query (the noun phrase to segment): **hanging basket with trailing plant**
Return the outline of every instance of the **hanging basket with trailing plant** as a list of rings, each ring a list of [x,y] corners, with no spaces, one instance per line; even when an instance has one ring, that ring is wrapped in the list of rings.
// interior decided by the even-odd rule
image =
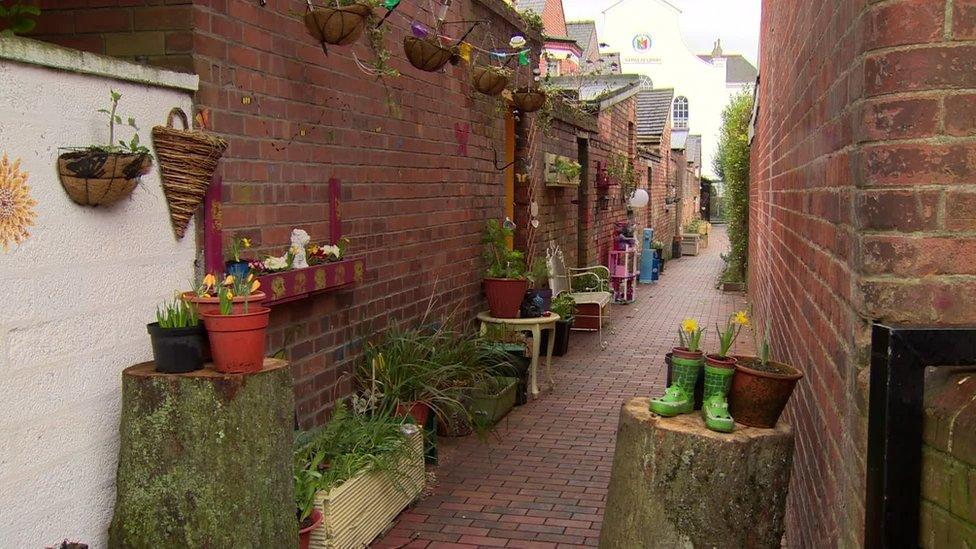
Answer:
[[[226,141],[214,135],[189,129],[189,123],[185,112],[178,107],[171,110],[167,118],[167,126],[155,126],[152,131],[154,145],[159,162],[163,188],[169,207],[172,225],[178,240],[182,238],[190,220],[206,194],[219,160],[227,147]],[[183,129],[173,127],[175,116],[182,122]]]
[[[59,178],[69,198],[77,204],[91,206],[110,205],[130,195],[138,183],[138,178],[147,173],[152,165],[152,158],[147,147],[140,144],[138,133],[134,133],[130,141],[115,141],[115,124],[123,125],[123,117],[117,113],[118,102],[123,95],[113,90],[109,92],[111,99],[110,109],[99,109],[98,112],[105,114],[109,117],[109,141],[107,145],[93,145],[83,148],[73,148],[58,157],[58,168]],[[134,118],[128,117],[126,125],[138,130]]]
[[[540,110],[544,105],[547,98],[546,94],[543,90],[536,88],[521,88],[513,91],[513,101],[518,110],[524,113],[531,113]]]
[[[303,18],[309,34],[322,44],[339,45],[348,45],[354,42],[362,35],[367,23],[368,18],[373,12],[372,6],[364,2],[358,2],[345,5],[315,8],[309,5],[309,9]]]
[[[455,52],[452,48],[448,48],[441,45],[430,39],[423,39],[412,36],[408,36],[404,38],[404,51],[409,61],[414,67],[427,72],[435,72],[439,70],[450,61]]]
[[[501,67],[485,66],[479,66],[472,69],[472,85],[480,93],[490,96],[497,96],[506,88],[510,80],[512,70]]]

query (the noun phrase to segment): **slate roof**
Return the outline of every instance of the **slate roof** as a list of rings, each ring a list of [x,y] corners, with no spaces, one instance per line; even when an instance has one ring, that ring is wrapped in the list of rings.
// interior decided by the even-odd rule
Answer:
[[[637,95],[637,124],[636,129],[638,142],[659,141],[663,133],[671,113],[671,106],[674,95],[674,89],[657,89],[655,90],[642,90]]]
[[[598,100],[603,101],[635,88],[639,86],[640,76],[632,74],[623,74],[621,75],[595,75],[585,76],[573,75],[553,78],[550,83],[557,89],[569,90],[573,92],[579,91],[579,99],[583,101],[593,101]]]
[[[729,83],[749,84],[754,83],[759,71],[750,62],[740,55],[723,55],[726,61],[726,82]],[[713,55],[707,54],[701,54],[697,57],[707,62],[711,61]]]
[[[567,33],[569,37],[577,42],[583,51],[582,57],[585,59],[595,59],[599,57],[599,52],[592,51],[593,38],[596,33],[596,26],[594,21],[570,21],[566,23]]]

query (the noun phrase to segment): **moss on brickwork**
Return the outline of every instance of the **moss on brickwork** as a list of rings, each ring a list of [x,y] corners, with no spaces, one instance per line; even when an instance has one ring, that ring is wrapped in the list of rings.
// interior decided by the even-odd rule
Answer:
[[[242,548],[295,547],[297,539],[291,471],[292,454],[293,390],[287,366],[248,376],[163,376],[125,375],[123,379],[123,407],[120,431],[121,444],[117,477],[117,500],[110,532],[109,547],[227,547]]]

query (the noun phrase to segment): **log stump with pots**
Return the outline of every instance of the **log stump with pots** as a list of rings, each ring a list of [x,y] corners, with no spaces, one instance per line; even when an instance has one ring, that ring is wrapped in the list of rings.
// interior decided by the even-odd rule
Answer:
[[[792,463],[794,436],[789,425],[782,421],[773,429],[756,429],[738,425],[732,434],[719,433],[707,429],[699,412],[664,418],[649,412],[649,398],[635,398],[623,404],[618,425],[616,448],[599,546],[603,548],[634,547],[780,547],[784,530],[783,521]]]
[[[292,479],[294,402],[292,379],[287,361],[267,359],[261,372],[247,375],[221,374],[209,367],[186,374],[159,374],[151,361],[125,369],[122,376],[122,406],[115,512],[109,531],[108,547],[297,547],[298,537]]]

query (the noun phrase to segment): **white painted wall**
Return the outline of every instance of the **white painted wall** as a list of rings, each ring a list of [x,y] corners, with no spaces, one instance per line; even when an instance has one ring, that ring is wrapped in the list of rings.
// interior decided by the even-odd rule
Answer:
[[[107,209],[74,205],[63,191],[56,172],[57,148],[106,142],[108,130],[96,109],[107,107],[110,88],[121,92],[120,113],[137,118],[141,139],[149,145],[151,126],[163,123],[169,109],[178,105],[189,113],[197,76],[164,72],[21,39],[0,39],[0,153],[21,161],[21,169],[27,171],[38,214],[29,239],[4,254],[0,248],[0,436],[0,549],[41,548],[67,538],[103,548],[114,504],[122,368],[152,358],[146,327],[157,304],[188,284],[193,274],[194,246],[192,228],[181,242],[174,240],[156,164],[129,198]],[[165,82],[169,88],[144,83]],[[121,130],[127,140],[132,131]]]
[[[712,160],[716,152],[722,112],[732,94],[742,86],[726,85],[726,69],[724,59],[715,64],[701,60],[696,54],[712,52],[690,52],[681,34],[678,9],[674,5],[657,0],[601,0],[602,17],[598,20],[600,41],[609,44],[609,51],[620,51],[623,73],[648,75],[652,80],[655,88],[675,88],[675,97],[684,96],[689,99],[689,133],[702,135],[703,174],[715,178]],[[642,50],[635,48],[635,38],[640,35],[650,36],[650,49]]]

